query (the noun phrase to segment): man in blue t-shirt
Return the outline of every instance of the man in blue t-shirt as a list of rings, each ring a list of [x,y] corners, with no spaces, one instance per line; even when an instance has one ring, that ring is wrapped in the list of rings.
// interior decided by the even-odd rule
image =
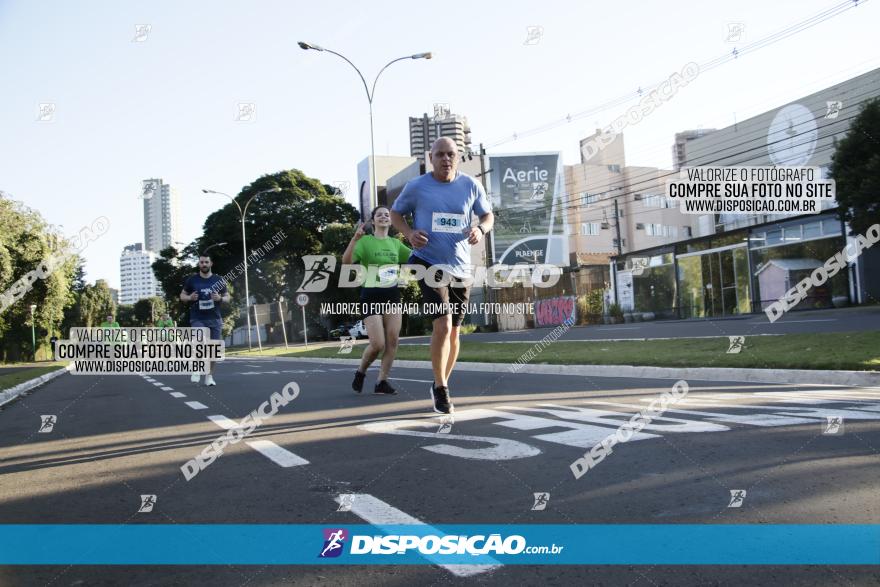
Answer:
[[[428,274],[418,281],[424,304],[443,305],[443,312],[432,314],[433,329],[431,341],[431,356],[434,379],[431,390],[435,413],[450,414],[455,410],[449,398],[448,381],[458,356],[459,346],[459,328],[466,313],[470,287],[464,285],[463,279],[470,275],[470,247],[481,242],[483,237],[492,229],[494,222],[491,205],[481,184],[471,177],[457,171],[459,156],[455,141],[444,136],[433,143],[430,157],[433,171],[408,182],[392,206],[391,216],[393,225],[415,248],[408,262],[425,266]],[[413,220],[412,228],[403,217],[410,214]],[[472,226],[472,215],[479,217],[479,224]],[[434,287],[442,282],[449,284]]]
[[[220,303],[228,303],[230,299],[224,280],[211,272],[212,262],[210,255],[202,254],[199,258],[199,273],[187,278],[180,296],[181,301],[191,303],[190,310],[190,322],[192,327],[209,327],[211,340],[222,340],[222,316],[220,310]],[[210,373],[205,376],[205,386],[216,386],[213,376],[216,362],[210,362]],[[200,374],[193,374],[190,379],[194,383],[199,383]]]

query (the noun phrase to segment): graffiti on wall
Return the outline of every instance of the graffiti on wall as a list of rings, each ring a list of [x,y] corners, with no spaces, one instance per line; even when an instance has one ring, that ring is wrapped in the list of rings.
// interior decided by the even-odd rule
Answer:
[[[576,316],[576,305],[574,296],[564,296],[548,299],[538,300],[535,305],[535,316],[536,326],[549,326],[560,325],[564,322],[574,323]]]

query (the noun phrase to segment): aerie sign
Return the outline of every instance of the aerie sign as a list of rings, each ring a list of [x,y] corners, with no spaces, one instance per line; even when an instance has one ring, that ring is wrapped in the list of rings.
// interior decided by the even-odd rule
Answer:
[[[508,167],[505,171],[502,182],[514,182],[547,181],[549,176],[547,169],[540,169],[536,166],[532,169],[527,171],[523,170],[515,171],[512,168]]]

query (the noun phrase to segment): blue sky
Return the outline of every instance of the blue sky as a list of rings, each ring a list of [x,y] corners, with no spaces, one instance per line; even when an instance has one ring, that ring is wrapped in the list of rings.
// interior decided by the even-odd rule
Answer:
[[[407,116],[430,112],[437,101],[469,117],[475,141],[490,143],[596,105],[666,77],[690,61],[703,62],[734,49],[725,39],[728,22],[744,22],[745,42],[755,40],[837,4],[832,1],[771,2],[750,0],[724,3],[673,1],[661,3],[537,2],[427,3],[251,2],[35,2],[0,0],[0,130],[0,186],[70,235],[102,214],[111,220],[111,230],[84,252],[89,281],[101,277],[118,288],[121,247],[143,240],[140,179],[159,176],[176,187],[181,199],[182,238],[187,242],[199,234],[205,217],[227,200],[201,194],[202,186],[233,194],[261,175],[293,167],[327,183],[356,180],[356,163],[369,154],[368,108],[361,82],[347,64],[330,54],[299,50],[295,42],[305,40],[334,49],[352,59],[369,79],[391,58],[433,50],[435,59],[398,62],[382,75],[375,98],[376,154],[408,155]],[[725,126],[880,66],[875,24],[880,21],[880,2],[865,2],[827,22],[701,75],[650,116],[625,132],[627,164],[669,167],[673,133],[689,128]],[[547,132],[497,146],[495,152],[562,151],[566,163],[578,162],[577,140],[627,111],[624,105]],[[254,102],[257,116],[251,124],[234,121],[238,102]],[[37,122],[38,103],[55,103],[54,122]],[[528,26],[544,27],[538,43],[525,44]],[[146,41],[134,43],[135,24],[151,25]]]

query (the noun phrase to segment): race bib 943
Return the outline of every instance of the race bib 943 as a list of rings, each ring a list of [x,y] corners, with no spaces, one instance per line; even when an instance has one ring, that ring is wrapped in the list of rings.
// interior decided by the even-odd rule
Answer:
[[[432,232],[462,233],[467,224],[466,219],[464,214],[457,214],[434,212],[432,216]]]

